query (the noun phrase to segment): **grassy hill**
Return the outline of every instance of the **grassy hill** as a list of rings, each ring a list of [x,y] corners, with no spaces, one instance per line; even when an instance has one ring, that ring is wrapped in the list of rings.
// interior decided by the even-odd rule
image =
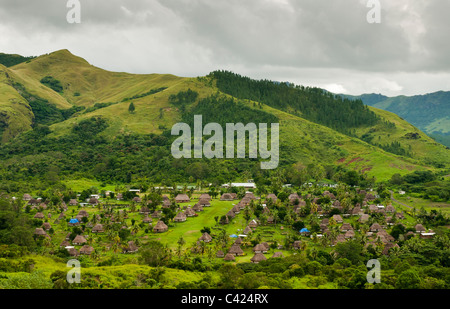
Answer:
[[[128,74],[128,73],[111,72],[93,66],[83,59],[64,50],[41,56],[8,68],[1,66],[2,139],[5,142],[38,124],[48,125],[51,132],[44,139],[50,138],[52,142],[44,142],[49,145],[58,143],[58,140],[71,135],[73,128],[82,122],[98,116],[108,123],[105,129],[98,134],[107,141],[113,141],[125,134],[166,134],[174,124],[182,120],[191,110],[194,111],[199,101],[214,96],[231,98],[249,111],[262,111],[276,117],[280,123],[280,164],[284,166],[300,163],[304,165],[338,165],[375,176],[378,181],[390,178],[395,172],[402,175],[415,170],[436,169],[450,166],[449,150],[429,138],[424,133],[394,114],[376,108],[364,108],[360,102],[344,101],[313,88],[291,87],[270,82],[245,80],[245,86],[238,84],[226,89],[218,85],[219,77],[211,74],[205,77],[187,78],[161,74]],[[198,94],[196,101],[183,107],[171,103],[171,97],[189,89]],[[213,108],[206,112],[220,118],[224,111]],[[74,149],[82,146],[60,140],[59,144]],[[232,115],[227,121],[238,123],[243,115]],[[49,160],[45,153],[56,149],[47,149],[39,154],[43,160]],[[31,155],[33,151],[17,153],[19,158]],[[129,113],[128,107],[132,101],[135,107],[135,112]],[[263,87],[269,87],[269,95],[262,96],[258,91],[268,93]],[[98,159],[98,164],[104,164],[105,159]]]
[[[450,135],[450,92],[440,91],[423,95],[388,97],[378,94],[366,94],[359,96],[351,96],[345,95],[344,97],[355,99],[360,99],[366,104],[377,108],[395,113],[424,132],[431,136],[444,145],[449,146],[448,139]]]

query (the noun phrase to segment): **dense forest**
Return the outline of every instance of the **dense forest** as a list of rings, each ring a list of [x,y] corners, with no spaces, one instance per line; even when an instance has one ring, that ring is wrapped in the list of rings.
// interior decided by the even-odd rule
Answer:
[[[0,53],[0,64],[5,65],[3,66],[9,67],[28,61],[29,61],[35,58],[34,56],[26,57],[19,55],[10,54]]]
[[[306,119],[326,126],[345,134],[351,134],[353,128],[375,125],[380,119],[360,100],[350,100],[333,94],[322,89],[313,87],[295,86],[289,83],[279,83],[268,80],[255,80],[227,71],[215,71],[209,74],[216,79],[219,90],[240,99],[252,100],[258,102],[298,115]]]

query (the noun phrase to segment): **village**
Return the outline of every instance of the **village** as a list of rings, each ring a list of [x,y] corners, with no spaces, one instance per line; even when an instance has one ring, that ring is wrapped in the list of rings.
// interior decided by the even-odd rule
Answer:
[[[381,204],[376,192],[357,188],[354,193],[334,185],[320,188],[305,183],[305,193],[300,195],[288,186],[277,195],[270,193],[257,197],[254,193],[255,186],[251,183],[236,183],[223,186],[226,191],[215,198],[206,192],[187,191],[175,194],[169,189],[168,194],[160,194],[160,201],[153,201],[138,189],[129,189],[135,196],[130,200],[124,202],[122,193],[105,192],[91,195],[87,200],[70,199],[67,203],[62,200],[57,204],[26,194],[22,197],[25,211],[40,225],[35,228],[34,234],[43,251],[52,254],[66,252],[67,257],[74,258],[85,256],[98,262],[119,254],[138,254],[140,247],[152,240],[164,242],[177,256],[197,256],[237,263],[242,262],[258,263],[271,258],[281,258],[307,250],[325,249],[331,252],[337,244],[355,240],[381,255],[388,255],[399,250],[398,240],[404,240],[414,237],[425,239],[433,238],[435,233],[416,220],[408,210],[394,206],[387,200],[388,204]],[[392,237],[394,228],[403,232]],[[358,197],[360,202],[353,203]]]

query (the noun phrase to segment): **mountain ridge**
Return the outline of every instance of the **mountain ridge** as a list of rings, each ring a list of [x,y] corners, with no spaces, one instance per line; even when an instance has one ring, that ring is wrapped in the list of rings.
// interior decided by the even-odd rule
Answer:
[[[109,124],[99,135],[111,141],[125,134],[166,134],[170,127],[181,120],[184,108],[188,113],[199,101],[213,96],[228,97],[252,109],[261,109],[278,117],[280,121],[280,152],[284,155],[284,165],[296,164],[324,166],[329,165],[341,166],[354,169],[380,179],[389,179],[394,173],[406,174],[413,170],[423,170],[441,168],[449,165],[448,150],[431,139],[422,132],[391,113],[375,108],[369,108],[383,121],[371,126],[362,126],[351,129],[348,135],[336,131],[322,124],[308,120],[291,104],[284,111],[258,100],[245,99],[227,94],[217,87],[217,79],[210,75],[195,78],[179,77],[169,74],[133,74],[107,71],[93,66],[83,59],[74,55],[67,50],[60,50],[11,67],[1,69],[11,78],[0,83],[13,94],[25,100],[19,93],[20,87],[12,88],[8,83],[20,83],[28,94],[27,99],[34,105],[32,98],[42,99],[44,111],[39,119],[45,119],[45,107],[53,106],[50,112],[63,115],[60,120],[48,125],[48,138],[62,139],[70,134],[75,126],[94,117],[101,117]],[[169,102],[171,97],[189,89],[198,93],[197,102],[183,106],[176,106]],[[40,124],[35,122],[37,118],[29,115],[28,119],[31,124],[18,132],[3,134],[3,142],[11,140],[21,132],[25,133]],[[62,89],[59,93],[41,82],[46,75],[62,85]],[[131,101],[135,106],[136,112],[130,113],[128,108]],[[6,106],[5,97],[0,96],[0,106]],[[319,106],[322,94],[317,94]],[[394,140],[399,143],[394,145],[389,144]],[[277,87],[293,87],[281,84]],[[293,97],[301,88],[293,91]],[[280,93],[287,96],[282,88]],[[234,120],[239,121],[239,114]],[[335,100],[331,97],[326,100]]]

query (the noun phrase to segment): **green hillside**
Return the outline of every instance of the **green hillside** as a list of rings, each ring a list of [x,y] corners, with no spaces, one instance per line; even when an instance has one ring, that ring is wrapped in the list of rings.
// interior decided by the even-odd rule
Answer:
[[[449,141],[450,131],[450,92],[440,91],[423,95],[388,97],[377,94],[367,94],[359,96],[352,96],[344,95],[343,97],[355,99],[361,99],[366,104],[384,110],[389,111],[398,115],[421,130],[434,138],[439,142],[450,147]]]
[[[354,169],[378,180],[386,180],[396,173],[403,175],[416,170],[433,170],[448,167],[450,163],[449,151],[394,114],[365,106],[361,100],[343,99],[320,89],[263,81],[256,81],[230,72],[216,71],[204,77],[190,78],[156,74],[134,74],[111,72],[95,67],[64,49],[8,68],[3,66],[5,95],[0,96],[7,111],[3,125],[3,141],[11,141],[0,148],[4,161],[1,168],[17,182],[21,173],[48,178],[50,169],[63,178],[77,176],[118,181],[128,181],[131,173],[133,179],[150,178],[154,180],[182,181],[188,178],[226,181],[256,177],[255,160],[248,159],[236,160],[175,160],[170,155],[170,146],[174,138],[170,134],[171,126],[180,121],[188,122],[194,114],[203,114],[206,119],[224,124],[228,122],[272,122],[276,119],[280,124],[280,168],[288,168],[294,165],[315,166],[320,174],[329,166],[346,169]],[[187,102],[177,99],[190,91],[195,94],[195,100]],[[23,111],[19,108],[11,109],[14,96],[28,109]],[[15,135],[26,130],[30,132],[11,140]],[[135,108],[133,112],[128,111],[132,102]],[[26,121],[18,120],[25,117]]]

